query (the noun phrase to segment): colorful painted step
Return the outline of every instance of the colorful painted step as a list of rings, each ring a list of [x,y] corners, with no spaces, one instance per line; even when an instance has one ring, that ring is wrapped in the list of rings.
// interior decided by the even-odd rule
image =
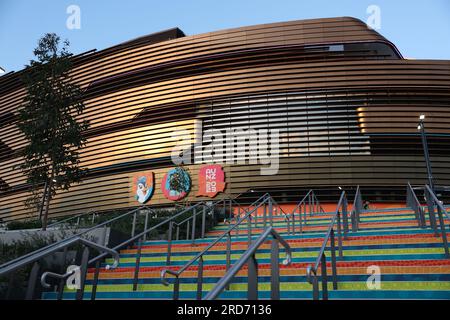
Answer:
[[[434,235],[430,228],[419,228],[413,212],[407,208],[389,208],[370,210],[361,215],[360,229],[357,233],[349,231],[347,238],[343,240],[343,260],[337,260],[338,290],[333,290],[329,282],[329,299],[450,299],[450,259],[445,258],[442,239]],[[167,241],[150,241],[143,243],[137,290],[133,291],[134,270],[137,248],[133,247],[122,251],[119,267],[113,270],[100,269],[96,299],[171,299],[173,294],[173,285],[165,286],[161,284],[161,271],[167,268],[176,271],[210,243],[216,237],[229,227],[226,223],[221,223],[208,233],[206,239],[186,240],[173,241],[172,249],[171,265],[166,267]],[[306,267],[315,261],[326,229],[332,216],[330,213],[321,214],[307,215],[307,222],[302,234],[288,234],[283,217],[274,218],[273,225],[288,242],[293,251],[293,263],[288,266],[280,266],[281,299],[312,299],[312,287],[306,280]],[[208,292],[226,272],[226,241],[221,241],[204,256],[203,293]],[[259,269],[259,299],[270,299],[270,242],[263,245],[257,254]],[[185,271],[180,278],[180,299],[196,299],[198,264],[194,264]],[[220,298],[235,299],[245,299],[247,295],[247,270],[245,268],[238,273],[229,289],[222,293]],[[238,259],[248,247],[246,226],[243,225],[238,235],[232,236],[231,257],[232,263]],[[370,273],[367,269],[372,266],[378,266],[380,270],[381,288],[376,290],[370,289],[366,283]],[[94,269],[88,271],[84,299],[90,299]],[[260,218],[254,232],[254,238],[264,228],[263,222]],[[63,299],[74,299],[74,292],[66,288]],[[56,299],[56,293],[48,292],[43,294],[43,299]],[[331,266],[327,263],[327,273],[331,275]],[[283,250],[280,250],[280,260],[283,256]],[[174,283],[169,275],[169,282]]]

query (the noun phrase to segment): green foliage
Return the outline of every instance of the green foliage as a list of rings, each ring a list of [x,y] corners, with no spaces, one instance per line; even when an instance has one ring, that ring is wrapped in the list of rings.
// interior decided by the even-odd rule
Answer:
[[[12,221],[6,224],[6,230],[15,230],[34,229],[41,228],[42,226],[42,221],[38,219],[28,219],[26,220],[22,220]]]
[[[47,181],[49,187],[48,196],[48,202],[55,194],[58,189],[68,189],[72,183],[79,182],[86,170],[79,168],[79,156],[78,151],[86,142],[84,134],[90,124],[85,120],[81,121],[77,118],[84,111],[83,94],[82,89],[76,84],[72,82],[70,71],[72,67],[71,55],[68,51],[68,42],[64,41],[61,46],[59,37],[55,34],[46,34],[39,42],[34,54],[37,60],[32,60],[25,70],[23,78],[27,93],[18,117],[18,127],[24,136],[27,143],[20,153],[25,162],[18,166],[26,176],[28,182],[32,187],[33,194],[26,202],[27,206],[35,209],[39,209],[43,194],[39,187]]]

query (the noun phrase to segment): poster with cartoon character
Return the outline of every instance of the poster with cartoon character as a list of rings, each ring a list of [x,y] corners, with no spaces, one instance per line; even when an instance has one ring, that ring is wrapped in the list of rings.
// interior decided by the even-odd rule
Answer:
[[[154,190],[154,172],[141,172],[134,175],[133,185],[135,194],[135,198],[139,203],[143,204],[147,202],[152,197]]]

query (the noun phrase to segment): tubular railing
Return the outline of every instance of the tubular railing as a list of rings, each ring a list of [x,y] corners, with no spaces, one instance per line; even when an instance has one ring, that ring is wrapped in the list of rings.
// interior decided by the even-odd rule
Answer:
[[[448,214],[442,203],[427,184],[425,187],[425,199],[426,197],[430,224],[431,228],[433,229],[436,236],[440,236],[439,235],[438,227],[436,219],[436,214],[437,212],[440,227],[441,231],[441,235],[444,247],[445,253],[446,258],[450,258],[450,256],[447,237],[446,228],[443,215],[446,215],[447,219],[450,219]]]
[[[315,192],[311,189],[302,199],[293,210],[289,216],[292,223],[292,233],[295,234],[296,230],[295,226],[296,222],[295,215],[297,214],[298,217],[299,233],[303,233],[303,224],[307,224],[307,216],[308,212],[310,217],[314,213],[325,213],[325,212],[318,199],[315,194]]]
[[[65,224],[71,221],[76,219],[76,221],[75,225],[78,226],[79,226],[82,218],[89,216],[91,216],[91,224],[93,224],[95,220],[95,219],[98,215],[99,211],[89,211],[91,212],[87,212],[72,216],[69,217],[59,221],[52,223],[47,226],[47,228],[55,228],[56,226]]]
[[[133,285],[133,291],[137,290],[139,275],[140,263],[142,251],[142,244],[147,234],[165,225],[168,225],[167,263],[170,264],[173,224],[175,220],[187,212],[195,210],[200,210],[201,208],[206,206],[210,210],[214,210],[215,206],[220,204],[223,201],[219,200],[213,205],[204,202],[200,202],[181,211],[171,217],[136,235],[115,246],[113,249],[118,251],[124,248],[137,243],[137,252],[134,270]],[[95,299],[96,289],[97,289],[100,261],[108,256],[104,253],[90,260],[88,264],[90,265],[95,263],[95,269],[92,287],[91,301]]]
[[[358,185],[355,195],[354,199],[350,216],[351,220],[352,228],[352,232],[356,232],[359,228],[360,219],[360,215],[363,209],[362,196],[360,191],[360,187]],[[346,235],[345,231],[344,234]]]
[[[133,215],[133,221],[132,230],[131,234],[134,235],[135,224],[136,220],[135,218],[138,211],[145,209],[151,210],[152,209],[146,206],[142,206],[120,215],[107,221],[103,222],[82,231],[67,238],[34,251],[0,265],[0,276],[6,273],[5,270],[9,270],[10,267],[17,268],[25,265],[20,261],[25,261],[29,258],[39,254],[40,252],[45,251],[52,247],[66,242],[71,240],[88,234],[94,230],[102,227],[106,229],[110,225],[131,215]]]
[[[251,247],[252,231],[252,218],[255,218],[260,208],[265,207],[268,203],[269,209],[272,205],[273,200],[269,194],[265,194],[252,204],[253,208],[249,209],[245,216],[240,217],[238,222],[232,226],[229,227],[223,234],[218,237],[199,253],[177,271],[174,271],[170,269],[164,269],[161,273],[161,282],[168,287],[169,283],[165,278],[167,273],[175,277],[173,299],[176,300],[179,298],[179,287],[181,274],[198,260],[197,291],[197,299],[201,299],[202,295],[203,275],[203,269],[204,255],[225,237],[227,237],[226,252],[226,270],[229,270],[231,263],[231,235],[234,229],[238,228],[242,222],[247,221],[248,246]]]
[[[280,243],[286,250],[286,258],[283,262],[284,265],[289,265],[291,262],[291,249],[287,242],[277,233],[273,227],[268,227],[251,245],[241,257],[226,273],[218,282],[214,287],[204,298],[204,300],[214,300],[229,286],[238,272],[247,264],[248,266],[248,283],[247,296],[249,300],[258,300],[258,264],[256,258],[256,253],[260,246],[266,242],[268,237],[272,236],[271,253],[271,299],[276,300],[280,299],[279,259],[279,247]]]
[[[41,259],[43,253],[49,252],[54,249],[63,248],[74,241],[78,241],[81,237],[98,228],[105,228],[105,236],[107,227],[116,222],[132,215],[131,230],[131,234],[129,239],[119,244],[112,248],[103,247],[113,251],[105,250],[99,255],[86,262],[88,266],[95,263],[95,269],[93,291],[90,299],[95,299],[95,295],[100,267],[100,261],[108,256],[113,252],[121,249],[138,241],[138,250],[140,251],[142,241],[145,241],[148,234],[166,224],[170,224],[182,215],[189,211],[205,205],[203,201],[180,212],[152,227],[148,229],[149,214],[154,212],[150,207],[143,206],[120,215],[107,221],[98,224],[81,232],[62,240],[10,261],[0,266],[0,276],[6,275],[15,270],[25,267],[37,259]],[[138,211],[146,209],[145,216],[144,231],[136,235],[136,223]],[[68,275],[64,273],[62,274],[48,273],[49,276],[64,280]],[[58,299],[62,299],[62,294],[64,290],[64,284],[62,280],[59,288]],[[81,277],[86,277],[87,268],[81,270]],[[13,282],[14,274],[10,278],[10,284]],[[30,276],[30,282],[35,273],[32,272]],[[167,249],[170,250],[170,241]],[[135,278],[137,279],[138,269]],[[106,236],[103,242],[105,244]],[[139,260],[136,265],[139,266]],[[137,284],[137,280],[135,280],[136,286]]]
[[[117,267],[119,262],[119,255],[117,251],[87,240],[78,236],[59,243],[51,247],[48,247],[36,254],[29,256],[21,261],[21,263],[11,264],[1,269],[0,274],[2,276],[12,273],[9,280],[11,285],[14,278],[14,274],[13,272],[29,264],[33,264],[30,275],[28,279],[25,297],[26,300],[30,300],[35,298],[35,292],[37,280],[41,269],[41,261],[45,258],[63,250],[63,260],[66,260],[67,250],[69,247],[79,243],[83,245],[84,248],[81,260],[80,273],[80,286],[76,293],[76,299],[79,300],[83,298],[88,261],[90,251],[89,248],[90,247],[113,256],[114,262],[112,266],[107,265],[106,269],[113,269]],[[67,278],[76,272],[74,269],[73,271],[60,275],[50,272],[43,273],[41,277],[41,284],[45,287],[50,287],[50,285],[46,283],[46,276],[55,277],[60,280],[59,285],[60,290],[57,297],[62,297],[62,289]],[[9,286],[5,299],[8,299],[12,288]]]
[[[421,205],[410,183],[408,181],[407,186],[407,194],[406,205],[414,211],[417,222],[419,227],[424,228],[426,227],[426,225],[424,209]]]
[[[342,191],[336,210],[330,223],[317,258],[314,265],[309,265],[307,268],[306,276],[309,283],[312,284],[313,290],[313,300],[319,300],[319,284],[318,273],[319,265],[321,268],[322,295],[322,299],[327,300],[328,298],[328,291],[327,266],[326,264],[327,260],[325,252],[328,241],[330,241],[331,262],[333,289],[337,291],[337,274],[336,255],[335,232],[334,225],[337,224],[338,250],[339,259],[343,259],[342,240],[342,223],[345,229],[345,220],[341,218],[347,215],[347,200],[345,191]]]

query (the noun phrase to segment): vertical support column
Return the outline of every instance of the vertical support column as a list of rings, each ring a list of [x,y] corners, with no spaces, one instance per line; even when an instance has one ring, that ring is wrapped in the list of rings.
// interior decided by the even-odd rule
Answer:
[[[63,296],[65,285],[65,279],[60,279],[59,283],[58,288],[57,300],[61,300]],[[60,272],[62,274],[66,273],[66,269],[64,268],[66,267],[67,253],[68,250],[66,246],[63,251],[63,256]]]
[[[331,261],[332,273],[333,289],[336,290],[337,290],[337,271],[336,256],[336,252],[335,239],[334,228],[333,230],[332,228],[330,237]]]
[[[188,220],[186,224],[187,224],[186,233],[186,240],[189,240],[190,223],[190,220]]]
[[[179,298],[179,291],[180,281],[178,275],[175,279],[174,285],[174,289],[173,300],[178,300]]]
[[[169,223],[168,240],[167,250],[166,265],[170,265],[171,261],[171,257],[172,239],[173,223],[175,222],[171,221]]]
[[[195,244],[195,237],[196,217],[197,219],[196,214],[196,208],[194,208],[193,213],[192,222],[193,220],[192,225],[192,244]]]
[[[436,220],[435,213],[434,205],[432,197],[428,190],[425,187],[425,195],[427,203],[429,217],[430,223],[431,228],[434,230],[435,236],[439,236],[437,229],[437,224]]]
[[[38,275],[39,273],[40,267],[39,262],[35,262],[33,265],[28,282],[27,289],[26,293],[25,300],[33,300],[34,298],[35,289]]]
[[[96,294],[98,282],[99,277],[100,265],[100,260],[96,260],[98,261],[95,264],[95,269],[93,281],[92,285],[91,298],[92,301],[96,299]]]
[[[231,235],[229,231],[227,234],[226,255],[226,272],[230,269],[231,261]],[[225,286],[227,287],[224,289],[228,290],[229,288],[229,286]]]
[[[273,226],[273,204],[272,199],[271,197],[267,198],[269,199],[268,202],[269,202],[268,205],[269,214],[270,226]]]
[[[339,259],[341,260],[343,259],[342,242],[342,235],[341,220],[340,213],[338,210],[337,217],[337,223],[338,235]]]
[[[131,236],[132,237],[134,237],[135,233],[136,221],[137,216],[137,212],[135,211],[133,215],[132,227]]]
[[[446,258],[450,258],[450,256],[448,244],[446,231],[445,224],[443,217],[442,210],[441,212],[441,208],[438,204],[437,208],[439,221],[442,235],[442,239],[443,241],[445,254]]]
[[[279,271],[279,245],[277,240],[276,239],[272,239],[271,252],[271,299],[274,300],[279,300],[280,298],[280,292]]]
[[[140,239],[139,238],[138,243],[137,255],[136,257],[134,274],[133,283],[133,291],[136,291],[137,289],[139,276],[140,266],[141,254],[142,244],[142,240]],[[170,264],[170,259],[169,257],[168,259],[168,260]],[[171,230],[168,232],[170,233],[173,231]],[[172,225],[172,222],[170,222],[170,225]],[[169,256],[169,254],[168,253],[168,258]]]
[[[343,199],[342,210],[343,221],[344,229],[344,238],[347,238],[348,230],[348,222],[347,207],[348,203],[347,202],[347,198],[345,195]]]
[[[264,200],[263,207],[263,225],[265,229],[266,227],[267,211],[267,206],[266,201],[268,200]]]
[[[324,300],[328,300],[327,274],[326,257],[325,253],[324,253],[321,258],[321,269],[322,287],[322,299]]]
[[[81,264],[80,269],[80,289],[77,290],[76,295],[76,300],[82,300],[84,296],[85,284],[86,277],[88,264],[89,256],[89,248],[85,247],[82,256]]]
[[[248,295],[247,293],[248,300],[257,300],[258,298],[258,268],[256,259],[255,254],[253,254],[248,261]]]
[[[204,239],[205,237],[206,220],[206,208],[207,207],[203,206],[202,217],[202,225],[201,238]]]
[[[145,216],[144,229],[145,233],[148,230],[148,221],[149,211],[147,208]],[[144,236],[143,240],[146,241],[147,239],[147,233],[144,234]],[[178,241],[178,238],[177,239]]]
[[[197,300],[201,300],[202,298],[202,293],[203,275],[203,266],[204,264],[203,257],[202,255],[199,259],[198,270],[197,289],[197,297],[196,295]]]

